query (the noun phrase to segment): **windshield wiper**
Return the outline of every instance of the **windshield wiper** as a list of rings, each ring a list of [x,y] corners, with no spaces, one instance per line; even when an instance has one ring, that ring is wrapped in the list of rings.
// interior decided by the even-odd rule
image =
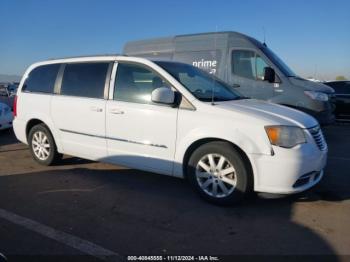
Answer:
[[[240,96],[230,99],[228,99],[222,98],[214,97],[214,102],[222,102],[233,101],[237,100],[250,99],[250,97]],[[213,100],[210,98],[200,98],[198,99],[204,102],[210,102]]]
[[[250,97],[242,96],[238,97],[236,100],[250,99],[252,99]]]

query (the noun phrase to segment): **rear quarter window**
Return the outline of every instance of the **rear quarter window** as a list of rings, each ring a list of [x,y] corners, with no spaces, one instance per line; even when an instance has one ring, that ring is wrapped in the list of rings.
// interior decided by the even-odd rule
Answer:
[[[22,88],[22,91],[28,92],[49,93],[53,93],[56,79],[60,65],[61,64],[52,64],[50,65],[46,65],[37,67],[32,70],[29,74]]]

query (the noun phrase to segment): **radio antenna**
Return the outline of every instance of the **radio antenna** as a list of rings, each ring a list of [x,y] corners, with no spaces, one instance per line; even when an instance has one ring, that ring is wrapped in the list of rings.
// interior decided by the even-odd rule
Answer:
[[[216,25],[216,28],[214,36],[214,51],[215,61],[217,61],[217,36],[218,28]],[[216,69],[214,69],[215,71],[212,71],[212,76],[213,74],[212,78],[213,82],[212,83],[212,90],[211,105],[215,105],[214,100],[214,95],[215,89],[214,91],[215,80],[214,75],[216,72]]]
[[[262,27],[263,31],[263,45],[266,46],[267,46],[266,41],[266,36],[265,27],[264,26]]]

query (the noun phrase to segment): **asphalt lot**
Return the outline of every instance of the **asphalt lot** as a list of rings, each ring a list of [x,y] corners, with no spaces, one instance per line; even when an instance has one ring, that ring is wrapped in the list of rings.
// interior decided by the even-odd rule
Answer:
[[[78,255],[96,255],[101,258],[109,252],[115,254],[115,258],[127,255],[165,255],[169,254],[184,255],[188,254],[195,255],[332,255],[332,261],[349,261],[350,256],[350,125],[339,125],[324,129],[329,146],[329,159],[324,178],[313,190],[299,195],[274,199],[268,199],[256,196],[249,199],[239,206],[226,208],[214,206],[199,199],[186,182],[179,179],[79,159],[67,156],[60,165],[52,167],[41,167],[33,161],[26,146],[17,142],[11,130],[0,131],[0,252],[7,256],[16,255],[40,255],[51,260],[55,257],[46,256],[68,256],[61,261],[69,261],[69,255],[73,262]],[[86,256],[83,261],[95,261],[94,257]]]

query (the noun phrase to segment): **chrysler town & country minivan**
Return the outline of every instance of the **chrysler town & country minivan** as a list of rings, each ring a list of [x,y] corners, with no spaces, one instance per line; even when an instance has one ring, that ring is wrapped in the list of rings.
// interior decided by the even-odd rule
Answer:
[[[52,60],[34,64],[27,69],[20,84],[14,106],[14,131],[19,140],[29,145],[33,158],[42,165],[49,165],[60,160],[63,154],[121,165],[132,168],[188,179],[201,196],[210,201],[219,204],[230,204],[238,201],[250,191],[286,194],[300,192],[314,186],[322,178],[327,156],[327,145],[317,121],[309,115],[287,107],[244,97],[217,78],[193,66],[177,62],[158,61],[154,62],[141,58],[121,56],[95,56]]]

